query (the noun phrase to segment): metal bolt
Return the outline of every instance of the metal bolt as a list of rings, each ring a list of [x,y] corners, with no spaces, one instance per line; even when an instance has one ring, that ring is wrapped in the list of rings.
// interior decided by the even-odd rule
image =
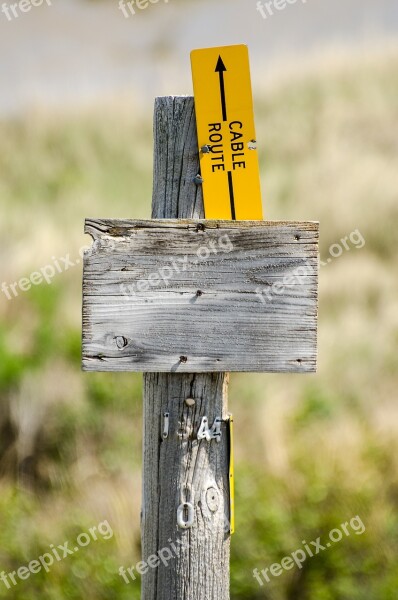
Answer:
[[[210,153],[211,152],[211,148],[207,145],[205,145],[201,148],[201,152],[204,154]]]
[[[186,405],[189,407],[191,407],[195,405],[195,400],[192,398],[187,398],[185,401]]]
[[[200,185],[202,184],[204,180],[203,179],[200,174],[199,174],[195,176],[194,180],[193,180],[195,184]]]

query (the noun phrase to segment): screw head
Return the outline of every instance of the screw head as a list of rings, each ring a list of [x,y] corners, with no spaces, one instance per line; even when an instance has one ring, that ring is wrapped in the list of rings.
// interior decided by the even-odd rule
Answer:
[[[194,180],[193,180],[195,184],[200,185],[202,184],[204,180],[203,179],[200,174],[199,174],[195,176]]]
[[[192,398],[188,398],[185,400],[185,404],[189,407],[191,407],[195,405],[195,400]]]

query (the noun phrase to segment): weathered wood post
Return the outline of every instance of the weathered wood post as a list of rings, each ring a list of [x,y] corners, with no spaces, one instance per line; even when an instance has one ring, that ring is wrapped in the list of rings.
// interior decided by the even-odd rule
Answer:
[[[228,436],[222,435],[220,444],[194,439],[192,434],[198,430],[203,416],[208,416],[211,424],[217,416],[222,416],[224,433],[227,414],[228,375],[224,373],[181,374],[147,373],[144,377],[144,399],[142,535],[143,560],[164,548],[170,549],[174,557],[166,565],[161,562],[157,569],[150,569],[143,575],[142,600],[201,600],[210,599],[225,600],[229,598],[229,529]],[[154,186],[152,206],[152,218],[204,219],[204,213],[201,187],[193,183],[199,169],[194,103],[192,97],[167,97],[156,99],[154,119]],[[184,530],[176,525],[176,507],[186,499],[195,506],[195,527]],[[162,437],[165,412],[169,414],[169,434],[167,438]],[[184,544],[177,557],[171,548]]]

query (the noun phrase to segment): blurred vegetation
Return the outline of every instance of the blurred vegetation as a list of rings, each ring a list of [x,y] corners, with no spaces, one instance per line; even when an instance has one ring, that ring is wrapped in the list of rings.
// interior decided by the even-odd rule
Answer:
[[[367,242],[363,248],[353,246],[321,269],[319,348],[319,372],[316,376],[233,375],[230,388],[230,404],[236,420],[237,531],[232,540],[232,598],[286,600],[395,600],[398,586],[398,358],[397,232],[398,206],[398,53],[388,52],[376,58],[329,65],[275,87],[266,97],[256,99],[266,215],[272,219],[319,219],[321,223],[321,259],[327,261],[329,247],[358,228]],[[80,373],[81,270],[79,265],[10,300],[0,294],[0,571],[11,572],[47,551],[50,544],[61,544],[107,519],[116,535],[109,541],[100,540],[54,566],[49,574],[36,574],[9,591],[0,581],[0,598],[34,600],[139,598],[139,581],[126,585],[117,573],[120,565],[130,566],[140,558],[139,521],[141,478],[141,379],[140,375]],[[122,104],[67,116],[35,114],[18,121],[0,123],[0,196],[6,209],[1,225],[2,281],[11,283],[68,253],[75,261],[80,247],[91,242],[82,234],[84,217],[149,217],[152,161],[152,126]],[[363,536],[349,536],[328,550],[260,587],[252,575],[253,568],[264,569],[302,546],[302,540],[314,540],[358,514],[367,528]]]

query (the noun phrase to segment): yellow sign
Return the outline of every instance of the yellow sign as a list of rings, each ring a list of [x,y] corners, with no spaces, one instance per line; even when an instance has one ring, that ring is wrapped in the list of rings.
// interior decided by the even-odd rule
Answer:
[[[191,56],[200,160],[205,212],[206,219],[263,220],[259,168],[256,141],[248,49],[246,45],[238,45],[196,50],[192,51]]]

